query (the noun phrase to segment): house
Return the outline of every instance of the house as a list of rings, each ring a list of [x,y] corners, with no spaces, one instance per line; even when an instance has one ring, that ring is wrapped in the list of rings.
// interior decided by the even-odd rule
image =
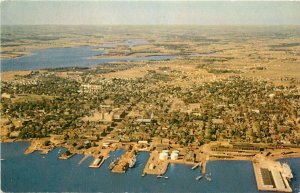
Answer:
[[[224,120],[222,119],[212,119],[212,123],[218,125],[219,124],[223,124],[224,122]]]
[[[187,161],[194,162],[195,160],[195,153],[192,151],[190,151],[186,154],[185,159]]]
[[[1,97],[4,98],[10,99],[11,97],[11,95],[7,93],[3,93],[2,92]]]

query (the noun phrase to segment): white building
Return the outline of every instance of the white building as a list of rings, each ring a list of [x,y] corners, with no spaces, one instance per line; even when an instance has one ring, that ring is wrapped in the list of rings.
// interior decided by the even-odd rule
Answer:
[[[171,154],[171,160],[178,160],[178,151],[173,151]]]
[[[164,161],[168,159],[168,153],[164,152],[163,152],[159,154],[159,159]]]

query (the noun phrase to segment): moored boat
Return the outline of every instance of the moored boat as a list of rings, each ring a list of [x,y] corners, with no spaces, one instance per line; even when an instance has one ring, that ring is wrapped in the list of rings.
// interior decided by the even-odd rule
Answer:
[[[113,169],[116,164],[115,161],[112,161],[109,165],[108,169],[109,168],[111,171]]]
[[[134,157],[129,163],[129,167],[132,168],[135,166],[136,161],[136,157]]]
[[[287,163],[283,163],[282,166],[282,175],[288,179],[290,181],[293,177],[293,175],[289,165]]]

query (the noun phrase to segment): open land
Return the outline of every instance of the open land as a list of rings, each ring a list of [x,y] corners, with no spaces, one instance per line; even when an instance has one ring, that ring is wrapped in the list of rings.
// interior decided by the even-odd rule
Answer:
[[[1,141],[29,140],[33,142],[25,153],[41,150],[44,154],[56,147],[64,147],[69,150],[59,157],[66,160],[75,154],[82,154],[96,157],[90,167],[100,167],[111,151],[124,147],[126,152],[112,167],[112,172],[123,173],[134,158],[134,151],[150,151],[150,157],[142,174],[164,175],[170,163],[190,164],[201,167],[201,171],[205,173],[205,165],[208,160],[260,160],[253,163],[259,189],[291,192],[286,179],[280,180],[281,165],[274,161],[274,168],[265,168],[265,164],[281,158],[300,156],[300,30],[299,26],[278,26],[268,27],[258,26],[240,27],[236,26],[226,27],[203,26],[135,27],[87,26],[83,29],[72,25],[59,30],[56,26],[38,27],[33,32],[31,28],[11,27],[3,27],[1,58],[12,58],[29,54],[31,50],[54,47],[100,46],[107,45],[100,51],[106,51],[104,55],[96,55],[95,58],[128,58],[145,56],[172,55],[175,59],[158,61],[122,61],[100,64],[92,68],[67,68],[27,71],[1,72]],[[271,173],[276,181],[273,187],[261,185],[261,171],[267,176]],[[136,44],[127,40],[145,40]]]

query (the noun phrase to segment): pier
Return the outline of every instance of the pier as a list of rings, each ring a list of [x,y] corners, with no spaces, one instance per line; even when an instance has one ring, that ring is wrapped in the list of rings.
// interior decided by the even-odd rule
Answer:
[[[66,160],[74,156],[75,154],[76,153],[72,153],[67,150],[65,153],[60,154],[58,158],[61,159]]]
[[[89,166],[91,168],[98,168],[102,165],[105,160],[103,157],[104,156],[99,155],[101,156],[99,156],[96,158],[94,160]]]
[[[190,169],[195,170],[198,166],[199,168],[200,164],[196,164]]]
[[[109,154],[111,150],[112,149],[109,148],[101,150],[101,152],[99,152],[93,156],[95,157],[93,161],[89,166],[91,168],[99,168],[103,163],[109,156]],[[86,159],[90,156],[88,155],[86,155],[86,156],[82,158],[78,164],[80,164]]]
[[[112,169],[112,172],[117,173],[124,173],[126,172],[128,168],[130,163],[135,159],[136,154],[134,150],[127,152],[121,156],[119,160],[116,164]]]
[[[112,170],[113,173],[121,173],[119,174],[124,173],[127,171],[128,167],[128,163],[124,162],[118,162],[114,168]]]
[[[81,164],[90,156],[86,155],[77,163],[79,164]]]
[[[162,175],[166,173],[169,163],[170,162],[166,161],[159,160],[159,155],[157,151],[155,151],[151,153],[149,158],[147,162],[143,171],[143,175],[144,174]]]
[[[206,163],[208,162],[205,161],[203,162],[201,162],[201,168],[200,172],[204,174],[205,172],[206,174]]]
[[[257,184],[258,189],[261,191],[265,191],[286,192],[292,192],[292,190],[290,186],[287,177],[282,173],[284,173],[283,168],[280,162],[267,159],[263,157],[258,157],[253,160],[253,166]]]

